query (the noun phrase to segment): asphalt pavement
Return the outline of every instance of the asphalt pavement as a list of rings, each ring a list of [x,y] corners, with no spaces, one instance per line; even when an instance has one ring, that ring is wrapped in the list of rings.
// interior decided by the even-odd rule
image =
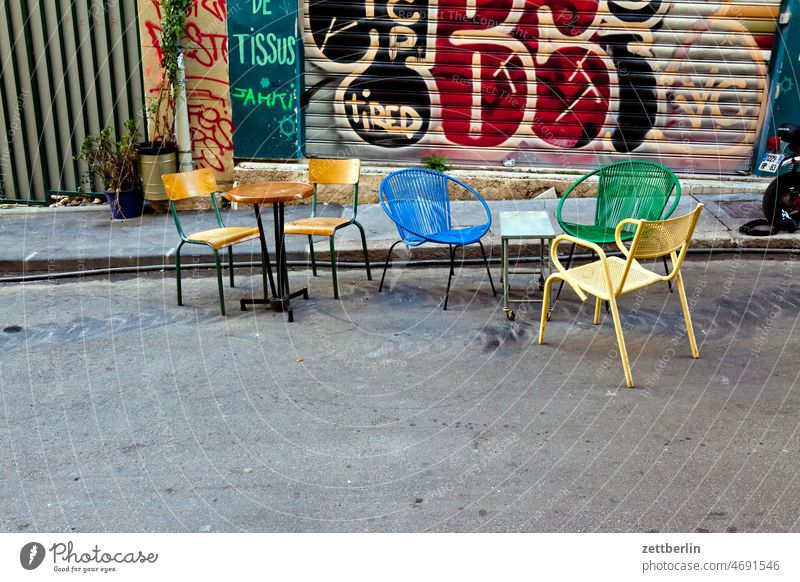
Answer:
[[[480,268],[459,269],[447,312],[440,308],[447,276],[445,269],[391,268],[385,293],[358,268],[341,271],[342,300],[333,300],[328,269],[315,279],[303,268],[291,271],[292,288],[310,283],[310,300],[296,302],[294,324],[267,310],[242,312],[235,308],[237,298],[260,293],[260,276],[239,268],[237,289],[226,288],[229,316],[219,316],[215,280],[207,270],[188,271],[184,287],[186,306],[177,307],[172,272],[0,285],[0,530],[8,532],[171,531],[335,531],[732,532],[800,530],[800,402],[796,366],[800,304],[794,257],[762,261],[735,252],[722,261],[692,254],[683,268],[702,357],[690,359],[677,295],[660,286],[625,297],[621,309],[636,388],[625,389],[611,321],[592,326],[592,309],[567,291],[552,319],[544,347],[534,343],[540,306],[532,305],[509,323]],[[70,237],[57,226],[39,229],[24,252],[57,250],[55,240],[84,244],[85,256],[93,252],[91,240],[107,255],[120,233],[129,228],[130,260],[138,260],[145,245],[157,254],[174,242],[171,228],[108,224],[95,231],[90,219],[85,233]],[[522,275],[512,283],[519,292],[530,284]]]

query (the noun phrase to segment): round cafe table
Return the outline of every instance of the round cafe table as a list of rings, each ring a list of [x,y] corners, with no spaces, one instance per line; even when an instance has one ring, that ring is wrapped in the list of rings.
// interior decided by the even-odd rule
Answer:
[[[242,185],[228,191],[225,196],[232,202],[253,205],[259,231],[262,254],[267,271],[263,273],[264,287],[264,297],[240,299],[241,310],[245,311],[247,305],[268,305],[274,310],[288,313],[288,321],[293,322],[293,312],[291,308],[291,299],[301,295],[308,300],[308,289],[304,288],[290,293],[284,241],[284,209],[285,203],[312,197],[314,190],[310,184],[294,182],[266,182]],[[260,212],[260,205],[273,205],[274,219],[274,233],[276,249],[276,265],[277,287],[272,277],[264,230]],[[267,276],[269,277],[270,289],[267,289]]]

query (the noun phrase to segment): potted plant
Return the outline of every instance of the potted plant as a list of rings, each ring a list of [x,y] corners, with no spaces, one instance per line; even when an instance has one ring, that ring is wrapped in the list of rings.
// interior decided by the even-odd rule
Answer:
[[[443,155],[432,154],[422,160],[423,165],[427,169],[433,170],[442,173],[448,172],[451,168],[448,159]]]
[[[147,105],[145,112],[148,128],[148,140],[139,144],[139,167],[145,198],[151,201],[165,201],[167,197],[161,179],[161,175],[176,172],[178,151],[175,135],[175,100],[179,77],[179,69],[181,54],[181,41],[185,33],[187,15],[192,6],[192,0],[160,0],[159,5],[161,17],[161,31],[160,45],[162,74],[157,90]]]
[[[97,135],[90,135],[85,138],[81,146],[80,153],[76,158],[85,162],[88,167],[87,175],[89,184],[95,178],[100,179],[103,183],[113,219],[126,219],[141,216],[143,209],[143,197],[140,186],[140,179],[137,169],[137,143],[140,137],[134,120],[130,119],[124,123],[124,133],[118,142],[112,136],[112,127],[108,126]]]
[[[144,196],[148,201],[166,201],[167,197],[161,179],[162,175],[176,172],[177,166],[177,146],[172,135],[171,131],[167,131],[167,119],[164,115],[164,108],[163,101],[168,100],[167,94],[162,85],[158,95],[151,100],[146,110],[149,130],[149,139],[138,144],[138,170],[141,177]]]

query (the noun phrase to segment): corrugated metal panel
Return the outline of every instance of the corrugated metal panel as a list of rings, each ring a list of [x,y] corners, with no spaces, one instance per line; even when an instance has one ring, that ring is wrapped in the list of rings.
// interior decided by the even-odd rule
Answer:
[[[0,199],[31,203],[47,203],[49,190],[77,190],[84,167],[73,160],[85,135],[98,132],[104,126],[111,125],[120,130],[127,118],[141,119],[143,97],[138,41],[136,0],[109,2],[101,0],[0,0],[0,130],[5,138],[0,141]]]
[[[732,2],[543,0],[306,0],[304,25],[307,153],[311,156],[354,156],[377,161],[417,161],[433,153],[464,163],[495,165],[509,158],[522,166],[590,167],[628,157],[652,159],[683,171],[724,172],[749,170],[763,103],[769,59],[780,1],[775,0]]]

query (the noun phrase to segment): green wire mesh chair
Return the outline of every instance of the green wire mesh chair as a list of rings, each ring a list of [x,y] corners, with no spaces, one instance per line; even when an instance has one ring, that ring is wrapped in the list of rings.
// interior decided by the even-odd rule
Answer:
[[[658,163],[638,160],[628,160],[605,165],[583,176],[570,187],[560,199],[556,214],[557,221],[566,234],[600,245],[615,243],[616,226],[624,219],[661,220],[666,219],[673,213],[679,202],[681,191],[679,180],[672,171]],[[573,192],[588,180],[597,176],[597,193],[592,222],[581,222],[564,216],[564,204]],[[632,240],[635,234],[635,227],[625,227],[621,233],[621,241]],[[567,262],[567,270],[571,265],[575,248],[572,243]],[[564,284],[562,280],[554,301],[557,302]],[[665,271],[669,271],[664,259]]]

